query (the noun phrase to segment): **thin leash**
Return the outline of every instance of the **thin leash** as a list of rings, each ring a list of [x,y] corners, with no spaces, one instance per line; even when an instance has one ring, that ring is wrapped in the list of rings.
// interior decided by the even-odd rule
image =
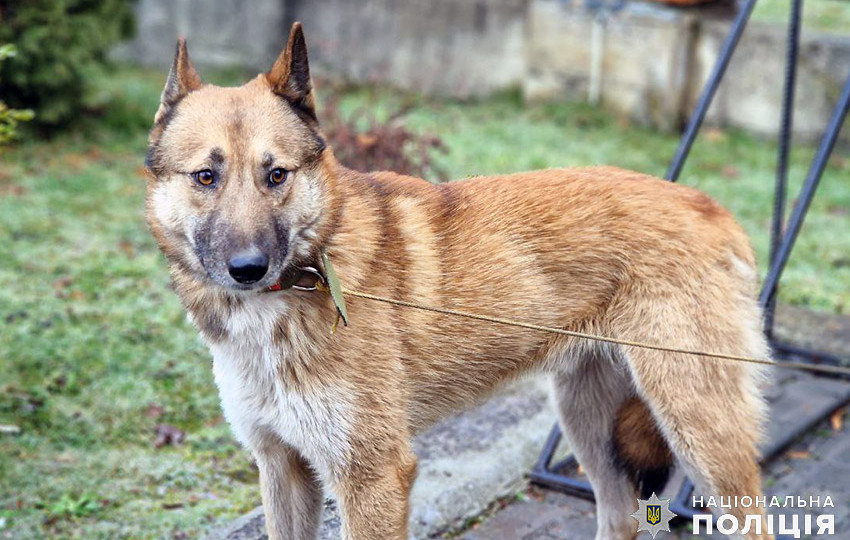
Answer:
[[[808,364],[796,362],[772,360],[738,355],[668,347],[650,343],[622,339],[582,332],[573,331],[469,312],[414,303],[347,289],[341,288],[343,294],[388,304],[431,312],[527,329],[578,338],[639,348],[733,361],[770,366],[779,368],[803,370],[818,373],[850,377],[850,368],[823,364]]]

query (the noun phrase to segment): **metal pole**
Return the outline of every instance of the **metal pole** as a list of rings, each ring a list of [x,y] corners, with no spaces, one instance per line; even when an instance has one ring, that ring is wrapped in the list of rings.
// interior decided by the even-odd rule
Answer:
[[[774,197],[774,206],[772,218],[770,252],[769,260],[773,263],[776,259],[783,232],[785,216],[789,154],[793,132],[793,119],[795,86],[798,57],[800,21],[802,5],[802,0],[792,0],[790,6],[786,52],[785,75],[777,160],[777,164]],[[776,294],[765,307],[764,316],[764,329],[767,336],[772,336],[776,302]]]
[[[848,75],[838,102],[829,121],[828,125],[811,165],[791,215],[785,232],[778,250],[764,283],[759,299],[760,304],[764,307],[770,303],[775,295],[778,282],[785,268],[806,215],[844,121],[850,105],[850,75]]]
[[[723,76],[733,53],[746,26],[748,20],[757,0],[746,0],[735,19],[723,45],[718,59],[700,97],[696,108],[689,121],[685,134],[682,138],[665,176],[666,179],[675,182],[678,178],[692,145]]]
[[[601,97],[601,88],[603,73],[606,19],[606,16],[601,8],[595,15],[592,24],[590,77],[588,93],[588,100],[590,104],[595,106],[599,105]]]

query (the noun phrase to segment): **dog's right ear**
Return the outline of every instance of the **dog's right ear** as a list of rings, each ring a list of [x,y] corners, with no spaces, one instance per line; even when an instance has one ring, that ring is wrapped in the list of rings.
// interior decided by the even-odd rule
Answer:
[[[154,123],[159,124],[180,100],[192,91],[199,89],[203,83],[189,57],[185,38],[180,38],[177,43],[175,55],[165,86],[161,95],[161,100],[159,108],[155,116]]]
[[[306,43],[300,22],[295,22],[292,27],[286,47],[281,53],[270,70],[265,75],[274,93],[287,100],[299,111],[305,114],[314,121],[316,120],[315,106],[309,69]]]

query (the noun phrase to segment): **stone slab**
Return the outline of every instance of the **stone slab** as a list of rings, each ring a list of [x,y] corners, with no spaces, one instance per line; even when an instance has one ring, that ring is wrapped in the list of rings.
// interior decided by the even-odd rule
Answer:
[[[832,538],[850,538],[850,426],[835,432],[824,428],[805,435],[782,456],[765,467],[765,490],[768,495],[809,497],[830,495],[835,503],[835,508],[812,510],[815,516],[825,511],[835,515],[836,533]],[[511,504],[481,524],[463,534],[462,540],[509,540],[556,539],[561,540],[594,538],[595,516],[593,503],[555,492],[533,490],[525,500]],[[780,372],[767,393],[771,408],[768,437],[773,440],[807,423],[809,417],[823,413],[839,401],[850,402],[850,383],[793,372]],[[676,472],[662,494],[662,498],[673,498],[682,482],[682,473]],[[694,537],[685,527],[670,534],[660,533],[655,539],[685,539]],[[771,509],[771,513],[789,516],[796,514],[801,521],[809,509],[784,508]],[[727,538],[716,532],[712,538]]]

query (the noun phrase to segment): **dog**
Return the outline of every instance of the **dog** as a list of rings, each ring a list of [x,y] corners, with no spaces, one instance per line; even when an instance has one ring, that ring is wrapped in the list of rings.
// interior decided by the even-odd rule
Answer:
[[[675,347],[765,357],[770,353],[762,332],[754,255],[747,237],[727,211],[700,191],[634,172],[608,167],[548,170],[440,184],[387,172],[359,173],[339,165],[322,132],[317,116],[304,33],[296,22],[285,47],[269,71],[234,89],[203,84],[188,55],[185,41],[180,40],[149,138],[146,220],[169,265],[175,291],[210,350],[224,413],[236,437],[256,457],[269,539],[316,539],[325,490],[337,499],[346,540],[408,539],[409,494],[418,469],[410,438],[433,422],[486,396],[505,383],[529,372],[549,372],[562,428],[593,487],[597,503],[597,540],[634,538],[636,496],[659,481],[675,459],[706,494],[756,497],[762,494],[757,448],[765,415],[758,369],[748,365],[678,353],[602,343],[381,303],[353,295],[344,296],[347,318],[332,332],[342,310],[326,291],[331,265],[345,288],[405,301]],[[745,508],[729,509],[744,524]]]

